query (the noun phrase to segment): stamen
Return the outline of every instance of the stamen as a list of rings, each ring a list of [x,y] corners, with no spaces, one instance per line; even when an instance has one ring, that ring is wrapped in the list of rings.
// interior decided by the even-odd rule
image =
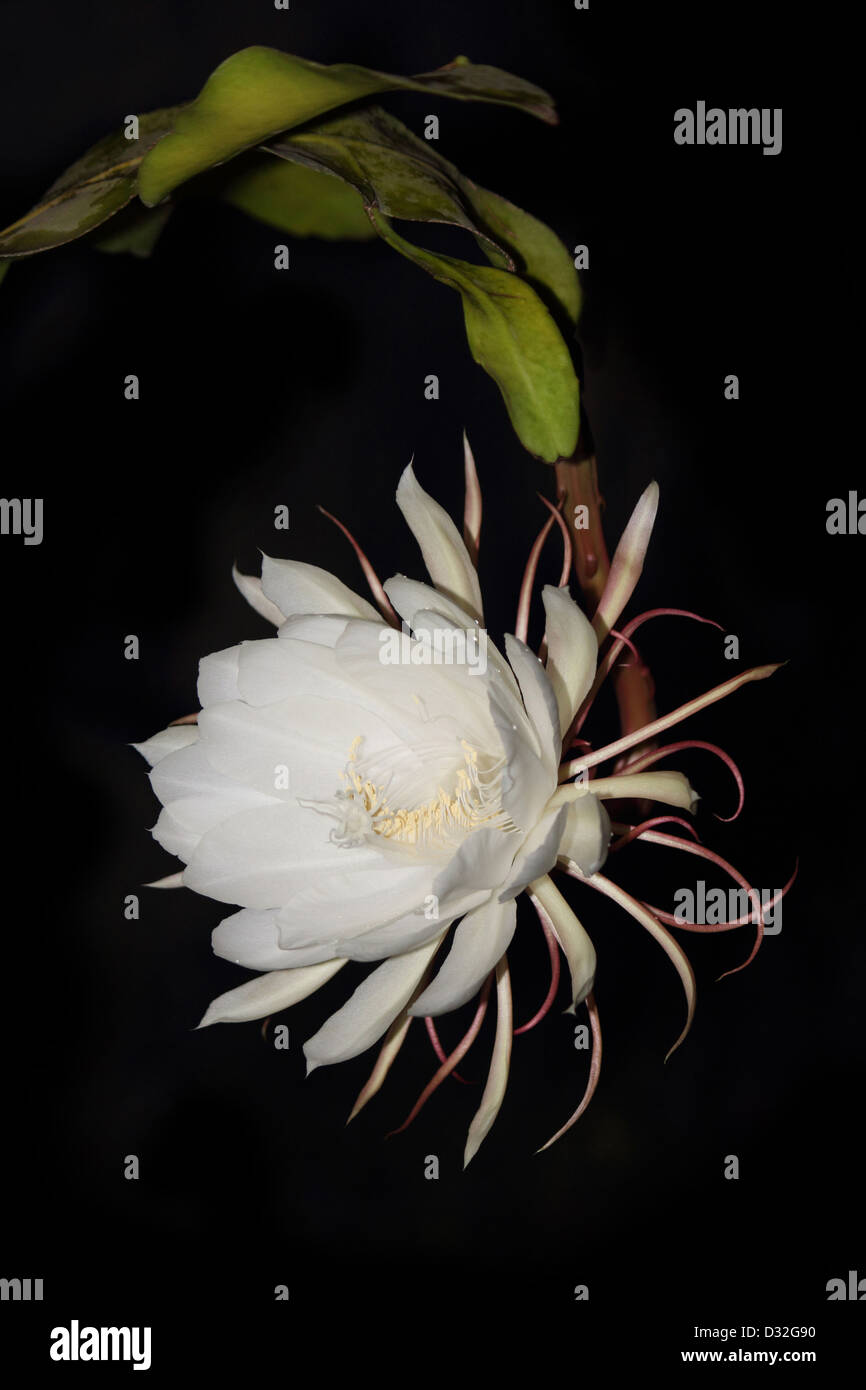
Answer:
[[[301,801],[301,804],[334,818],[339,823],[330,833],[331,841],[342,847],[355,847],[365,842],[372,833],[381,838],[416,846],[462,840],[466,834],[482,826],[499,828],[507,832],[517,829],[514,822],[501,806],[501,778],[505,763],[504,755],[490,760],[486,766],[480,762],[478,752],[465,740],[459,740],[464,764],[457,769],[452,793],[440,787],[436,796],[420,807],[392,809],[388,801],[388,789],[359,771],[359,750],[364,737],[360,735],[353,740],[344,770],[338,774],[344,785],[330,802]],[[378,756],[387,761],[387,752]]]

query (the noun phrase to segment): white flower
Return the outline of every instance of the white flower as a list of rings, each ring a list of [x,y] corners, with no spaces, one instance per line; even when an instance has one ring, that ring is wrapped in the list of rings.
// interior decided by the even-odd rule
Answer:
[[[695,796],[681,774],[655,772],[559,785],[563,739],[594,683],[598,650],[597,634],[564,588],[545,587],[547,666],[516,636],[506,636],[503,656],[486,637],[476,566],[450,517],[418,484],[410,464],[400,480],[396,500],[420,547],[431,583],[396,576],[374,590],[385,613],[405,624],[401,660],[383,659],[384,637],[394,632],[372,605],[322,568],[265,557],[260,581],[235,575],[245,597],[279,629],[273,638],[247,641],[204,658],[199,666],[197,723],[174,724],[138,747],[152,765],[151,782],[163,808],[152,834],[166,850],[186,862],[182,875],[166,880],[236,907],[212,934],[215,953],[261,974],[213,1002],[202,1024],[263,1018],[313,993],[349,960],[375,966],[346,1002],[303,1046],[309,1069],[353,1058],[388,1034],[379,1062],[360,1104],[377,1090],[412,1018],[448,1013],[497,980],[498,1026],[490,1078],[466,1148],[467,1163],[491,1126],[504,1092],[512,1032],[506,952],[516,927],[516,896],[526,889],[569,960],[572,1006],[587,998],[593,986],[596,953],[582,926],[547,875],[558,860],[591,881],[606,859],[610,828],[603,797],[645,794],[688,809]],[[476,555],[481,502],[467,445],[467,522],[471,549]],[[640,561],[651,528],[657,492],[650,488],[638,508]],[[629,591],[605,621],[613,625]]]

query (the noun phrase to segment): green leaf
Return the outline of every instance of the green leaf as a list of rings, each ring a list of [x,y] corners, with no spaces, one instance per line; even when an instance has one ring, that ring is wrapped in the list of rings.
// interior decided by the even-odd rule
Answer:
[[[328,239],[369,240],[377,235],[365,213],[363,203],[355,190],[344,182],[299,164],[286,163],[269,155],[257,154],[242,162],[244,167],[226,181],[221,194],[225,201],[263,222],[295,236],[316,236]]]
[[[131,143],[118,133],[100,142],[54,184],[37,207],[0,235],[0,258],[28,255],[94,231],[119,212],[118,223],[91,239],[103,251],[149,255],[170,213],[170,206],[156,206],[181,184],[189,197],[214,194],[270,225],[296,235],[363,238],[379,233],[392,247],[460,294],[472,357],[497,381],[515,430],[528,451],[550,462],[573,454],[578,433],[579,389],[568,349],[557,325],[557,317],[573,329],[580,309],[580,288],[568,251],[548,227],[499,196],[472,183],[428,144],[378,107],[370,105],[321,119],[336,108],[383,91],[406,89],[515,106],[551,122],[557,119],[545,92],[507,73],[461,59],[435,72],[408,79],[346,64],[328,67],[265,48],[250,48],[232,56],[215,71],[194,103],[140,117],[140,139]],[[480,266],[418,248],[395,233],[390,218],[457,225],[474,236],[493,266]],[[128,206],[138,190],[142,204]]]
[[[568,251],[548,227],[507,201],[471,183],[456,168],[382,109],[374,106],[320,121],[268,143],[264,148],[282,159],[297,161],[345,180],[358,190],[376,228],[397,249],[461,292],[472,354],[498,382],[514,425],[527,448],[550,461],[570,454],[576,442],[578,391],[570,356],[559,330],[539,299],[546,299],[574,327],[580,307],[579,283]],[[421,252],[396,236],[386,218],[452,223],[473,233],[497,271]],[[508,274],[519,266],[522,275]]]
[[[497,268],[477,266],[413,246],[397,234],[382,214],[372,209],[369,214],[380,235],[395,249],[443,283],[457,290],[462,297],[467,337],[473,357],[497,382],[513,425],[522,443],[532,454],[550,463],[572,456],[577,442],[579,419],[579,389],[569,351],[549,311],[534,290],[516,274]]]
[[[431,73],[405,78],[350,64],[323,65],[272,49],[258,46],[244,49],[225,60],[209,77],[197,99],[180,114],[173,130],[146,157],[140,169],[139,192],[144,203],[153,207],[186,180],[283,131],[296,127],[344,104],[385,91],[414,90],[465,100],[477,100],[513,106],[553,123],[557,119],[549,97],[541,89],[497,68],[472,64],[463,58]]]
[[[93,230],[126,206],[135,195],[139,167],[146,152],[171,130],[180,106],[148,113],[139,117],[139,139],[131,142],[120,132],[109,135],[95,145],[51,186],[37,205],[23,217],[0,233],[0,257],[29,255],[65,244]]]
[[[105,231],[97,231],[90,240],[99,251],[109,254],[127,253],[144,260],[151,255],[173,210],[172,205],[168,204],[155,209],[146,209],[139,203],[124,208]]]
[[[343,180],[359,192],[364,206],[398,219],[448,223],[465,228],[482,239],[487,236],[473,209],[470,184],[455,167],[379,106],[372,106],[310,124],[300,131],[284,134],[262,147],[271,154]]]
[[[518,270],[574,328],[580,309],[580,286],[570,255],[560,239],[543,223],[501,197],[474,184],[452,164],[380,107],[371,106],[310,124],[300,131],[287,133],[262,147],[281,158],[335,175],[357,188],[367,209],[377,209],[390,218],[449,223],[471,231],[494,266]]]
[[[474,187],[474,206],[498,244],[511,251],[524,278],[538,290],[542,297],[551,299],[574,329],[579,317],[582,299],[580,284],[571,255],[557,235],[544,223],[498,195],[481,187]],[[489,255],[486,244],[481,242],[482,249]]]

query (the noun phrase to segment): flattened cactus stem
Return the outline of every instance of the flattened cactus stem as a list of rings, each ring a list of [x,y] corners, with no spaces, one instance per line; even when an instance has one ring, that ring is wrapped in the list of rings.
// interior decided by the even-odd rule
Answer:
[[[564,499],[563,514],[570,527],[573,539],[573,565],[578,584],[584,597],[587,616],[592,618],[607,580],[610,562],[603,531],[601,514],[603,503],[598,487],[597,466],[588,429],[584,420],[575,456],[570,460],[561,460],[555,465],[559,497]]]
[[[587,616],[592,618],[606,583],[610,567],[610,559],[603,532],[602,515],[604,503],[599,490],[596,458],[589,425],[584,414],[577,448],[572,459],[559,461],[555,466],[559,498],[564,499],[562,511],[570,526],[573,540],[573,566]],[[632,733],[656,718],[653,677],[646,666],[629,664],[615,668],[613,679],[622,734]],[[629,752],[616,767],[625,766],[653,746],[648,744]]]

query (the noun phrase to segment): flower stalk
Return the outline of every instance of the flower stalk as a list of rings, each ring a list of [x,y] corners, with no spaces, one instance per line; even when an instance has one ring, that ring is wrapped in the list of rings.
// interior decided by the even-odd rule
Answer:
[[[599,489],[597,462],[585,420],[574,458],[559,461],[555,466],[558,492],[563,512],[573,531],[573,568],[578,585],[584,598],[587,615],[592,618],[598,607],[609,578],[611,566],[602,523],[604,501]],[[654,685],[650,671],[645,664],[634,662],[615,667],[613,679],[621,730],[624,735],[640,730],[655,718]],[[633,754],[649,751],[650,743]]]

